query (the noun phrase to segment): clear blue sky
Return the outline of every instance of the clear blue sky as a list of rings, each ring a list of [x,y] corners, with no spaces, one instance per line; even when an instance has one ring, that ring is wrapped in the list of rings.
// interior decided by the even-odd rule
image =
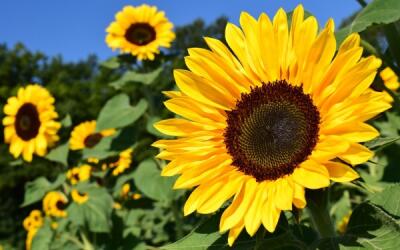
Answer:
[[[257,16],[262,12],[266,12],[272,16],[280,6],[288,11],[292,10],[297,4],[302,3],[304,7],[316,16],[320,22],[325,22],[329,17],[333,17],[338,25],[343,18],[348,16],[359,8],[358,3],[354,0],[216,0],[150,0],[146,1],[126,0],[1,0],[0,7],[0,43],[5,43],[9,46],[13,46],[17,42],[23,42],[30,50],[41,51],[50,56],[60,54],[68,61],[74,61],[85,58],[88,54],[93,53],[104,59],[115,54],[104,44],[105,29],[114,18],[115,13],[127,5],[138,5],[144,3],[155,5],[166,12],[169,19],[176,25],[181,25],[189,23],[197,18],[203,18],[208,24],[223,14],[236,24],[241,11],[245,10]]]

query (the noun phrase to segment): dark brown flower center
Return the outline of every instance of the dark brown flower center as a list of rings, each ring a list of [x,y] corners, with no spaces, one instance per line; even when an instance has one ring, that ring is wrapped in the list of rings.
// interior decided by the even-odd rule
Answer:
[[[87,148],[91,148],[98,144],[102,138],[103,137],[102,134],[98,133],[93,133],[95,134],[91,134],[85,138],[84,143],[84,144]]]
[[[64,210],[66,207],[66,202],[65,204],[62,200],[58,200],[55,205],[58,210]]]
[[[303,93],[302,87],[296,87],[289,84],[285,81],[277,81],[272,83],[263,84],[259,87],[253,88],[249,94],[243,94],[232,111],[227,111],[227,127],[224,134],[226,147],[233,160],[233,165],[246,174],[251,175],[259,181],[268,180],[274,180],[293,172],[295,168],[309,156],[317,143],[320,118],[318,109],[314,105],[310,96]]]
[[[156,39],[156,32],[154,28],[150,25],[147,23],[137,23],[133,24],[126,30],[125,37],[128,41],[136,45],[141,46],[148,44],[154,40]]]
[[[31,139],[36,137],[39,131],[40,125],[41,125],[38,112],[36,106],[30,103],[24,103],[19,109],[16,115],[15,126],[16,132],[19,137],[24,140],[27,141],[31,140]]]

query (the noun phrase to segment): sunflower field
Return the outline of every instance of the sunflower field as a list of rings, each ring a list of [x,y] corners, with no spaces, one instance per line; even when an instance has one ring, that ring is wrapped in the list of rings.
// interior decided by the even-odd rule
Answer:
[[[400,249],[400,81],[400,0],[354,0],[360,4],[360,10],[343,21],[330,19],[323,24],[302,4],[291,10],[280,9],[272,15],[264,13],[254,17],[243,10],[238,21],[222,17],[208,24],[199,19],[185,26],[175,26],[163,10],[151,5],[122,6],[105,30],[105,43],[116,55],[103,62],[93,55],[77,63],[67,63],[60,57],[49,57],[39,52],[31,52],[21,43],[11,48],[0,44],[0,110],[2,122],[0,152],[0,250],[16,249],[37,250],[135,250],[154,249],[177,250],[224,249]]]

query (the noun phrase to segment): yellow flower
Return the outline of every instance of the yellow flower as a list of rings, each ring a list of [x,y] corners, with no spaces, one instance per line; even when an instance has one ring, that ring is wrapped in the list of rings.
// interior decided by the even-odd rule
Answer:
[[[115,133],[115,129],[108,129],[97,133],[95,132],[96,126],[96,121],[86,121],[76,126],[71,133],[70,144],[70,149],[73,150],[80,150],[86,148],[91,148],[95,146],[100,142],[103,137],[111,136]]]
[[[38,230],[38,228],[34,228],[34,229],[29,230],[27,234],[26,243],[26,250],[31,250],[32,241]]]
[[[167,108],[183,118],[174,118],[159,122],[154,126],[162,133],[180,138],[168,140],[160,140],[152,145],[163,150],[157,157],[171,162],[161,171],[163,176],[180,175],[173,188],[188,189],[195,187],[184,207],[184,215],[196,212],[203,214],[215,213],[226,201],[233,199],[222,215],[220,222],[220,233],[229,231],[228,242],[231,246],[244,227],[252,237],[262,224],[270,233],[275,230],[281,211],[291,210],[293,205],[298,208],[306,207],[305,188],[317,189],[329,186],[331,181],[348,182],[360,177],[350,166],[366,162],[374,153],[360,143],[373,139],[379,134],[377,130],[364,122],[391,107],[384,100],[384,95],[369,88],[382,61],[372,56],[363,59],[359,34],[353,34],[346,38],[336,54],[336,42],[334,34],[334,22],[330,19],[318,35],[318,22],[312,15],[304,20],[304,11],[301,5],[294,10],[290,28],[285,10],[279,9],[272,22],[264,12],[257,20],[245,12],[240,15],[241,28],[229,23],[226,28],[225,37],[229,48],[217,39],[205,38],[210,50],[197,48],[189,49],[189,56],[184,59],[189,70],[175,70],[174,76],[181,93],[172,93],[174,97],[164,103]]]
[[[127,183],[123,185],[121,189],[121,197],[125,197],[124,198],[128,196],[130,191],[130,185],[131,184]]]
[[[112,163],[109,164],[109,167],[114,169],[112,173],[115,177],[116,176],[124,172],[125,170],[129,168],[132,161],[132,154],[133,150],[129,148],[129,149],[123,151],[119,154],[119,158],[116,162]]]
[[[349,213],[342,218],[340,222],[337,223],[337,230],[340,232],[338,233],[344,234],[346,231],[349,220],[352,212],[350,211]]]
[[[31,246],[33,238],[37,232],[39,228],[43,226],[43,221],[42,212],[38,210],[32,210],[28,217],[24,219],[23,224],[24,227],[27,232],[28,230],[26,241],[26,249],[29,250],[31,249]]]
[[[141,194],[135,193],[132,195],[132,198],[135,200],[141,199],[142,198]]]
[[[114,202],[113,207],[114,209],[119,210],[122,208],[121,204],[117,202]]]
[[[89,197],[88,194],[84,193],[83,194],[78,191],[79,190],[73,189],[71,192],[71,196],[74,201],[79,204],[82,204],[88,201]]]
[[[78,183],[78,182],[82,182],[87,180],[89,179],[91,175],[91,171],[92,167],[89,165],[83,164],[85,165],[83,165],[79,167],[75,167],[67,171],[67,177],[72,185],[74,185]]]
[[[56,191],[52,191],[48,193],[47,193],[43,200],[43,209],[45,213],[47,216],[60,217],[65,217],[67,216],[67,212],[65,210],[66,204],[67,206],[68,201],[66,197],[63,193]]]
[[[40,156],[45,156],[47,152],[47,148],[53,146],[55,142],[59,140],[57,133],[62,124],[54,120],[59,116],[55,110],[54,103],[54,99],[46,89],[38,85],[29,85],[19,89],[17,95],[9,98],[3,110],[6,115],[3,120],[4,130],[4,137],[5,143],[10,144],[10,153],[16,158],[22,154],[23,159],[29,162],[32,161],[33,154]]]
[[[51,228],[54,230],[56,230],[58,227],[59,226],[58,223],[53,221],[51,224]]]
[[[114,50],[116,49],[120,49],[122,53],[130,53],[135,56],[140,60],[154,60],[155,54],[159,54],[159,48],[162,47],[169,48],[171,43],[175,39],[175,35],[173,31],[173,24],[165,17],[165,13],[162,11],[157,11],[156,7],[143,4],[137,7],[129,6],[124,7],[123,10],[116,14],[116,20],[110,24],[106,30],[107,33],[106,40],[107,45]]]
[[[43,221],[42,212],[38,210],[33,210],[29,215],[29,216],[24,219],[23,224],[24,227],[26,231],[29,231],[35,228],[39,228],[43,225]]]
[[[380,76],[383,82],[387,88],[395,92],[397,91],[400,86],[400,84],[398,80],[398,76],[395,73],[390,67],[386,67],[385,69],[380,72]],[[393,102],[393,98],[391,97],[389,93],[385,92],[385,100],[390,103]]]

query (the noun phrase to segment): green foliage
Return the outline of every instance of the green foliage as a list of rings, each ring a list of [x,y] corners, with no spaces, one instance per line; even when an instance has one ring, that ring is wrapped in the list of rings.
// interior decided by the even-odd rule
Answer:
[[[42,199],[47,192],[55,189],[59,187],[64,183],[66,178],[64,174],[60,174],[56,180],[52,183],[48,181],[45,177],[40,177],[33,181],[26,184],[26,188],[24,200],[23,204],[20,206],[26,206],[36,202]]]
[[[134,107],[130,106],[129,101],[129,97],[125,94],[120,94],[115,96],[107,102],[100,112],[99,117],[98,115],[96,130],[100,132],[101,131],[107,129],[112,129],[124,127],[134,122],[142,116],[147,108],[147,101],[143,99],[140,100],[138,104]]]
[[[374,0],[366,7],[356,15],[354,19],[350,24],[336,32],[337,43],[339,44],[350,34],[356,32],[361,32],[368,28],[374,24],[387,24],[392,23],[400,19],[400,2],[396,0]]]

